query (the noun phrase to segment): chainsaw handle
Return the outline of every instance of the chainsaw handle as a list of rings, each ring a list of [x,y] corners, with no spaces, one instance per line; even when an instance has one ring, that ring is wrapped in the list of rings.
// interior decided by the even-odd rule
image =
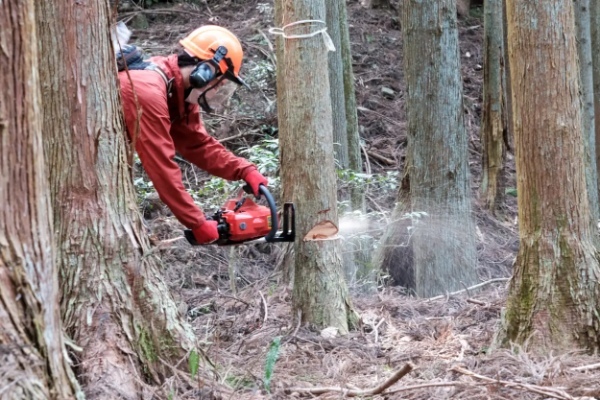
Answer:
[[[278,227],[278,220],[276,204],[274,199],[270,192],[265,185],[261,184],[259,186],[259,193],[265,196],[271,213],[271,229],[269,233],[264,237],[265,241],[268,242],[272,241],[275,237],[277,233]]]

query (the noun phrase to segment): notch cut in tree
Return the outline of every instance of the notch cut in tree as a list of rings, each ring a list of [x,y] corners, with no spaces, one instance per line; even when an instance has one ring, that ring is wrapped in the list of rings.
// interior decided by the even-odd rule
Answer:
[[[339,230],[335,223],[329,220],[325,220],[318,223],[304,236],[303,240],[306,241],[329,240],[337,239],[338,238],[337,234]]]

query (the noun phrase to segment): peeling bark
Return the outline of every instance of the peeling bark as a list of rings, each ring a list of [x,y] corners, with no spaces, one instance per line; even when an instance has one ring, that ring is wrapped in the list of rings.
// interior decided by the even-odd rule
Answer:
[[[65,352],[59,308],[58,274],[53,259],[50,197],[44,165],[40,111],[41,101],[39,86],[37,40],[34,15],[34,1],[0,1],[0,85],[2,92],[0,99],[0,206],[0,394],[3,399],[71,399],[80,394],[70,369]]]
[[[77,354],[77,372],[89,398],[137,398],[141,397],[140,382],[159,383],[173,372],[160,361],[177,363],[196,344],[190,327],[179,314],[158,269],[159,261],[146,255],[149,248],[141,218],[138,211],[126,157],[126,148],[120,111],[115,63],[109,36],[109,5],[107,0],[97,0],[84,3],[61,2],[37,2],[41,55],[41,74],[43,83],[45,148],[54,208],[54,218],[63,296],[61,307],[66,331],[83,351]]]

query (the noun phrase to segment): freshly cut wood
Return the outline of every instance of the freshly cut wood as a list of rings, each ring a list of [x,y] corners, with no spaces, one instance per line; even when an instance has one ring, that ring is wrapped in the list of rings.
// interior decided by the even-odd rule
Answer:
[[[338,227],[333,222],[329,220],[325,220],[320,222],[311,229],[305,236],[303,240],[306,241],[327,240],[336,239],[339,231]]]

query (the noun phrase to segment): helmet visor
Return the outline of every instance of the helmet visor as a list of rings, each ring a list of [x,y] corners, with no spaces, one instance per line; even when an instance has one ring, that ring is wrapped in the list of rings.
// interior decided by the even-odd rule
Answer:
[[[238,87],[236,83],[224,78],[224,75],[217,83],[208,89],[199,97],[198,102],[204,111],[209,112],[222,112],[228,105],[233,94]]]

